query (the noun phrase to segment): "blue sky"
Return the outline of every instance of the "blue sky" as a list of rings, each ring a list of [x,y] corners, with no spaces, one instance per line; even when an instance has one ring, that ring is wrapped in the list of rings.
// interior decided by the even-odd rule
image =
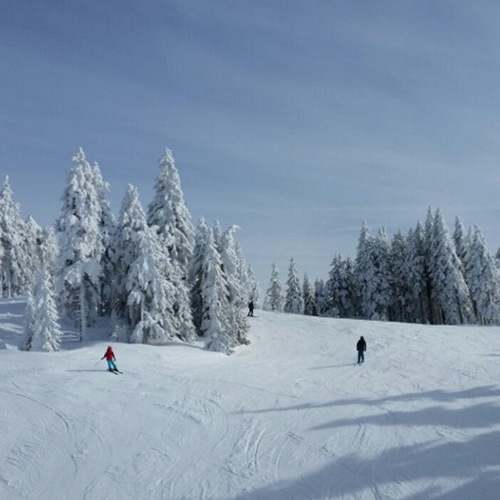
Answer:
[[[217,217],[224,226],[234,223],[240,225],[239,240],[264,289],[268,286],[271,263],[276,262],[285,281],[289,258],[293,255],[300,273],[325,277],[334,253],[354,254],[361,222],[366,220],[373,233],[384,224],[389,234],[414,226],[425,215],[428,204],[442,209],[450,225],[457,214],[466,225],[478,224],[494,251],[500,242],[500,4],[492,1],[449,1],[209,0],[148,1],[122,0],[4,0],[0,2],[0,175],[8,174],[24,215],[32,214],[41,224],[51,223],[60,215],[61,197],[74,152],[81,145],[90,161],[97,161],[111,188],[112,209],[117,213],[127,182],[138,187],[144,207],[151,201],[158,160],[166,145],[173,151],[194,223],[202,215],[211,223]]]

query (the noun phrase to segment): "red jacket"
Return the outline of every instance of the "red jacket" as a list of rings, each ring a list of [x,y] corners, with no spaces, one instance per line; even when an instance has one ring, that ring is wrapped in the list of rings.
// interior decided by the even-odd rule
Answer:
[[[115,356],[113,351],[112,348],[108,348],[105,353],[102,359],[111,360],[115,360]]]

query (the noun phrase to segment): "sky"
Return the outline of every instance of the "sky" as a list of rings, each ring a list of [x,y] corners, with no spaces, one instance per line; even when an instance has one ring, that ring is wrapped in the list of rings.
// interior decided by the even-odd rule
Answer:
[[[500,245],[500,3],[491,1],[467,1],[279,0],[150,0],[141,3],[134,0],[0,0],[0,176],[8,175],[23,216],[32,215],[41,225],[53,223],[61,213],[61,198],[74,153],[80,145],[91,162],[98,162],[105,180],[110,183],[112,209],[117,214],[128,182],[137,187],[144,207],[151,201],[160,158],[166,146],[173,152],[194,224],[203,216],[210,224],[217,218],[223,226],[239,225],[238,239],[264,291],[268,286],[272,262],[278,265],[284,283],[292,255],[300,275],[326,278],[332,257],[338,253],[354,256],[361,224],[365,220],[374,235],[382,225],[390,235],[407,230],[425,217],[428,206],[439,207],[452,227],[455,216],[482,229],[492,251]]]

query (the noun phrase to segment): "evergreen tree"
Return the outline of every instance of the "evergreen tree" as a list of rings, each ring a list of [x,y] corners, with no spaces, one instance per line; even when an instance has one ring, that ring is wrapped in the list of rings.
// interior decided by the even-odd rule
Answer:
[[[42,250],[41,246],[42,242],[42,229],[36,222],[33,217],[29,216],[23,224],[22,239],[22,249],[23,259],[22,266],[24,270],[24,274],[26,279],[26,284],[29,288],[34,282],[34,278],[41,268],[42,262]]]
[[[233,333],[233,339],[236,345],[248,343],[246,335],[249,328],[246,317],[242,313],[242,308],[247,304],[247,295],[242,285],[240,272],[241,268],[237,247],[234,237],[234,232],[239,228],[233,225],[224,232],[221,239],[220,248],[220,254],[222,269],[222,275],[228,291],[227,299],[229,307],[228,315],[229,323]]]
[[[380,228],[372,246],[373,254],[374,275],[375,281],[374,285],[373,306],[375,313],[372,319],[386,320],[390,319],[389,312],[391,301],[391,285],[392,277],[390,271],[390,247],[384,227]]]
[[[488,249],[483,236],[479,228],[474,227],[474,235],[470,247],[470,251],[466,253],[465,267],[467,272],[469,289],[471,294],[475,315],[479,324],[485,325],[496,324],[500,324],[500,275],[493,256]]]
[[[126,319],[127,323],[131,320],[127,315],[127,309],[128,295],[126,287],[127,278],[131,265],[138,256],[139,243],[140,235],[143,234],[147,227],[146,216],[139,199],[138,191],[135,187],[129,184],[127,186],[125,195],[121,206],[113,240],[114,241],[113,264],[114,273],[113,288],[113,304],[114,312],[117,318]]]
[[[223,233],[222,228],[220,223],[217,219],[213,225],[212,232],[214,241],[214,245],[216,249],[220,252],[221,248],[222,237]]]
[[[355,306],[355,290],[353,270],[353,266],[350,259],[343,259],[341,255],[337,255],[332,259],[331,268],[329,274],[329,278],[325,286],[328,308],[325,312],[328,316],[344,318],[355,317],[356,313]]]
[[[51,276],[55,276],[57,269],[57,264],[59,252],[59,248],[54,228],[51,226],[47,226],[42,229],[39,245],[40,249],[39,248],[41,262],[41,266],[46,268]]]
[[[170,275],[174,272],[168,256],[162,251],[156,226],[146,227],[138,234],[137,251],[130,265],[125,285],[127,293],[126,315],[130,322],[132,333],[130,337],[130,343],[162,344],[174,338],[177,333],[176,325],[173,320],[174,312],[174,305],[171,300],[177,296],[173,283],[164,277]]]
[[[327,294],[327,287],[322,279],[317,278],[314,285],[314,298],[317,312],[319,316],[324,316],[328,314],[330,309]]]
[[[302,292],[304,303],[304,314],[310,316],[318,316],[314,295],[314,289],[306,273],[303,280]]]
[[[160,167],[160,173],[156,182],[154,198],[148,208],[148,224],[157,226],[159,234],[166,245],[173,265],[178,269],[183,280],[187,279],[194,243],[194,232],[189,211],[185,203],[178,172],[171,151],[167,148],[159,163]]]
[[[262,292],[258,283],[255,277],[252,267],[248,265],[247,271],[249,287],[249,300],[253,300],[255,307],[257,308],[261,305],[262,297]]]
[[[205,345],[207,349],[230,354],[236,342],[234,334],[231,330],[228,315],[230,309],[230,305],[228,300],[229,292],[223,275],[221,258],[219,253],[216,248],[212,232],[209,232],[208,237],[202,271],[203,276],[202,289],[202,294],[203,312],[201,330],[205,340]]]
[[[191,304],[194,327],[200,336],[202,333],[201,328],[204,308],[202,291],[203,287],[203,269],[207,248],[209,241],[210,230],[202,217],[198,224],[195,239],[194,251],[190,269],[189,278],[191,297]]]
[[[0,298],[3,297],[4,293],[3,289],[4,277],[4,271],[3,269],[5,253],[4,246],[3,247],[4,243],[3,231],[1,227],[0,228]]]
[[[426,257],[425,239],[424,230],[420,222],[418,222],[415,230],[410,230],[407,237],[406,267],[406,279],[409,286],[409,291],[411,299],[408,304],[409,316],[409,321],[426,324],[432,322],[430,301],[431,297],[430,279]]]
[[[240,282],[238,263],[238,256],[236,250],[236,243],[234,238],[234,234],[238,227],[233,225],[224,232],[221,239],[219,251],[222,269],[226,279],[229,293],[229,302],[241,307],[242,305],[246,304],[246,298]]]
[[[173,322],[181,339],[191,341],[196,336],[191,312],[190,299],[190,285],[188,281],[189,267],[191,262],[194,243],[194,233],[191,221],[191,216],[185,203],[178,172],[171,151],[167,148],[160,162],[160,172],[156,182],[154,198],[148,208],[148,224],[156,227],[162,244],[167,250],[167,256],[171,263],[171,272],[165,277],[175,289],[175,301],[173,307],[174,315]]]
[[[92,177],[88,180],[94,183],[100,210],[99,227],[99,231],[101,238],[102,253],[101,262],[102,272],[100,284],[100,301],[99,308],[102,315],[109,315],[111,312],[113,299],[112,295],[113,265],[113,249],[112,244],[115,231],[115,220],[111,210],[110,203],[108,199],[109,189],[109,184],[104,181],[98,164],[95,162],[90,172]]]
[[[304,314],[304,301],[302,294],[300,282],[293,258],[293,256],[290,261],[289,268],[287,284],[287,291],[285,304],[284,311],[288,313],[300,314]]]
[[[455,251],[462,264],[466,260],[468,249],[468,243],[467,237],[465,233],[465,229],[459,217],[456,217],[453,235],[453,242],[455,247]]]
[[[241,291],[241,302],[242,306],[249,303],[250,300],[253,300],[252,295],[252,284],[250,280],[249,266],[243,254],[241,246],[239,242],[235,241],[236,269],[237,274]]]
[[[47,269],[43,268],[39,274],[35,285],[34,298],[35,305],[34,310],[32,328],[32,335],[29,343],[26,337],[25,347],[30,344],[29,350],[36,351],[45,351],[50,352],[59,350],[62,333],[59,324],[59,316],[57,312],[55,301],[55,295],[51,279]]]
[[[367,224],[363,223],[358,241],[357,254],[356,253],[355,271],[356,283],[359,296],[359,304],[361,316],[368,319],[372,319],[376,317],[373,297],[375,293],[375,285],[376,281],[375,274],[375,269],[373,261],[373,251],[374,239],[370,236]]]
[[[186,280],[184,280],[180,274],[178,269],[172,267],[172,276],[171,281],[173,282],[175,291],[174,300],[174,315],[173,320],[176,330],[177,337],[183,341],[191,343],[196,339],[197,335],[193,320],[192,311],[190,301],[190,295],[189,290],[186,285]]]
[[[432,282],[433,297],[435,301],[434,307],[436,323],[455,324],[471,323],[475,321],[469,292],[460,268],[461,264],[455,252],[453,244],[441,212],[437,210],[434,217],[433,231],[430,249],[430,274]]]
[[[407,241],[399,230],[392,238],[390,252],[390,269],[392,289],[391,293],[392,297],[390,309],[390,317],[392,321],[401,321],[410,322],[415,321],[412,311],[413,296],[411,290],[412,286],[408,280],[408,254]]]
[[[80,340],[86,337],[87,325],[93,323],[97,313],[101,299],[100,294],[101,281],[103,276],[102,259],[104,251],[102,239],[100,232],[101,227],[102,207],[99,200],[99,195],[92,180],[92,170],[86,159],[83,151],[80,147],[73,159],[74,166],[69,175],[67,184],[62,198],[63,202],[62,213],[57,226],[60,244],[59,267],[59,286],[61,299],[68,316],[74,319],[80,328]]]
[[[391,300],[391,291],[389,263],[389,246],[384,228],[380,229],[376,238],[372,238],[369,234],[368,228],[364,222],[361,230],[358,245],[356,260],[356,279],[359,295],[361,315],[367,319],[385,320],[389,319],[389,307]]]
[[[115,245],[114,266],[117,275],[114,305],[115,316],[119,320],[125,320],[130,330],[129,341],[135,343],[162,344],[176,336],[186,341],[193,341],[194,333],[190,313],[181,309],[188,301],[188,297],[181,297],[186,288],[181,284],[181,279],[172,265],[167,253],[163,251],[160,238],[156,232],[157,227],[149,228],[136,188],[128,184],[126,194],[123,201],[114,238]]]
[[[0,232],[2,252],[2,259],[1,268],[2,272],[1,281],[1,291],[3,296],[12,297],[23,292],[29,283],[29,269],[27,265],[27,257],[24,251],[23,237],[24,225],[20,213],[20,207],[14,200],[13,192],[10,186],[8,176],[6,176],[0,194]]]
[[[28,289],[27,296],[26,307],[24,313],[24,323],[23,334],[21,340],[19,344],[19,350],[26,351],[30,351],[34,334],[35,320],[35,301],[32,292]]]
[[[429,318],[428,323],[433,324],[437,324],[442,323],[441,312],[433,287],[434,282],[431,275],[432,261],[432,249],[434,234],[434,223],[435,215],[431,206],[428,206],[427,214],[423,229],[423,243],[425,272],[429,305],[429,310],[428,314]]]
[[[273,262],[272,267],[272,271],[269,286],[266,294],[266,298],[265,302],[264,307],[267,310],[278,312],[283,312],[284,304],[284,299],[282,293],[282,289],[280,275],[279,271],[276,265]]]
[[[500,269],[500,246],[497,250],[497,252],[495,254],[495,258],[497,267],[499,267]]]

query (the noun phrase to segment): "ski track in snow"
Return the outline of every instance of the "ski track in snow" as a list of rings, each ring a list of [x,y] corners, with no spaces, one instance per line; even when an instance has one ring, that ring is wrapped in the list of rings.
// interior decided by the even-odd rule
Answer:
[[[440,327],[312,318],[262,312],[251,323],[252,344],[229,357],[182,345],[159,347],[114,344],[124,375],[110,377],[96,361],[103,353],[106,343],[95,342],[53,354],[19,352],[13,348],[20,329],[8,312],[0,316],[0,332],[10,349],[0,351],[0,500],[317,500],[340,499],[379,500],[496,500],[500,481],[500,407],[497,402],[500,391],[500,328]],[[355,365],[355,342],[363,334],[369,343],[364,365]]]

